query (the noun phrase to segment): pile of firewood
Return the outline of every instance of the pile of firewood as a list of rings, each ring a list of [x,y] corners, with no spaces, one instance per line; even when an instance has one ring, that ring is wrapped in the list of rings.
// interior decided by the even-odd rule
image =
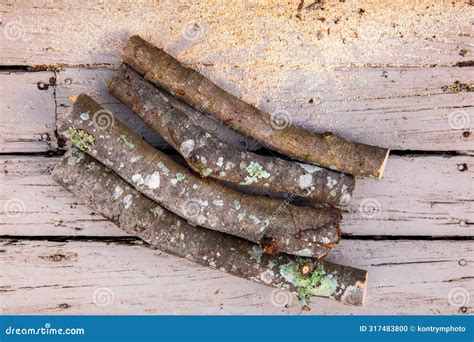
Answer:
[[[66,135],[74,145],[52,172],[55,180],[83,200],[95,211],[115,222],[119,227],[164,251],[225,272],[263,284],[296,292],[305,306],[312,296],[330,297],[353,305],[362,305],[365,295],[367,271],[332,263],[322,260],[340,240],[341,207],[349,204],[354,186],[354,176],[381,177],[388,157],[388,149],[351,142],[330,133],[317,134],[306,131],[287,123],[275,122],[276,118],[248,104],[228,93],[194,70],[185,66],[162,50],[136,36],[129,39],[122,51],[123,64],[108,85],[109,91],[128,106],[183,157],[180,161],[151,146],[86,94],[72,98],[74,103],[68,115]],[[228,144],[199,126],[203,114],[212,116],[232,129],[279,153],[281,157],[247,151]],[[270,191],[274,196],[250,195],[248,189]],[[305,205],[295,205],[295,199],[302,199]]]

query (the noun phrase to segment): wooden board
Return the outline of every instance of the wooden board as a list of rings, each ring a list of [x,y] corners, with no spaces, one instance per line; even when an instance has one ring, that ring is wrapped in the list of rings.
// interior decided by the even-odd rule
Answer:
[[[357,183],[352,204],[344,218],[342,228],[344,233],[353,235],[412,236],[474,236],[474,227],[472,219],[474,215],[473,194],[466,189],[466,185],[473,182],[473,157],[466,156],[452,157],[426,156],[405,157],[394,156],[390,158],[386,173],[382,181],[361,180]],[[2,156],[0,160],[1,169],[0,198],[0,224],[2,235],[25,236],[123,236],[123,233],[98,215],[94,215],[76,198],[54,183],[49,174],[58,158]],[[23,211],[16,215],[8,215],[8,207],[14,204],[9,202],[14,199],[18,200]],[[458,166],[466,163],[468,170],[459,171]]]
[[[229,5],[219,0],[198,1],[140,0],[81,2],[70,0],[8,0],[0,2],[0,88],[1,94],[0,145],[0,297],[2,313],[53,314],[305,314],[292,296],[166,255],[132,240],[124,233],[53,182],[49,173],[59,157],[48,158],[37,153],[57,150],[57,128],[71,104],[68,97],[86,91],[150,142],[160,145],[161,139],[106,91],[105,84],[120,61],[119,49],[130,35],[139,34],[196,69],[227,90],[267,112],[285,111],[294,123],[315,131],[333,131],[351,139],[399,150],[390,159],[382,182],[362,180],[357,183],[352,204],[344,215],[343,230],[346,237],[328,259],[369,270],[369,288],[366,306],[358,308],[322,299],[314,300],[310,314],[472,314],[474,247],[474,204],[472,190],[474,145],[472,127],[474,116],[472,8],[467,1],[403,1],[383,3],[371,0],[337,2],[242,0]],[[462,295],[464,310],[449,303],[450,292]],[[275,295],[291,301],[289,308],[274,306]],[[223,132],[224,139],[241,146],[241,137]],[[247,141],[251,148],[259,147]]]
[[[43,152],[55,147],[55,112],[54,91],[53,87],[49,86],[50,78],[55,75],[51,72],[37,72],[33,73],[23,72],[0,72],[0,101],[1,105],[0,126],[0,152]]]
[[[295,123],[316,131],[333,131],[345,137],[366,143],[384,146],[394,149],[454,151],[474,153],[474,143],[472,135],[465,137],[463,133],[470,130],[470,126],[474,120],[474,92],[444,92],[440,87],[458,82],[469,82],[469,71],[474,72],[474,68],[435,68],[405,69],[393,68],[388,71],[382,68],[362,69],[339,70],[315,88],[310,86],[311,75],[292,75],[303,81],[295,84],[295,79],[289,80],[280,88],[276,87],[268,97],[269,102],[263,101],[257,105],[271,113],[281,109],[287,111]],[[0,130],[5,131],[10,121],[15,119],[26,105],[25,116],[18,127],[5,133],[5,138],[0,141],[1,151],[10,152],[43,151],[56,147],[54,129],[55,117],[63,118],[71,103],[69,96],[84,92],[90,95],[106,108],[113,112],[147,141],[158,146],[165,146],[163,140],[125,106],[107,93],[106,84],[115,71],[111,69],[83,69],[70,68],[55,73],[56,84],[45,91],[37,90],[36,83],[41,80],[48,81],[52,73],[10,73],[2,75],[4,87],[9,86],[5,93],[12,93],[5,100],[7,104],[0,123]],[[235,146],[247,146],[251,149],[259,148],[257,144],[223,127],[210,118],[202,124],[220,137]],[[46,129],[51,141],[47,142],[40,140]]]
[[[118,63],[120,47],[130,34],[139,34],[177,55],[181,55],[186,62],[220,64],[219,68],[238,66],[245,75],[249,70],[260,79],[272,77],[255,69],[279,69],[281,64],[294,69],[326,64],[333,65],[373,64],[382,65],[450,65],[471,59],[473,40],[470,17],[472,9],[466,1],[401,1],[380,5],[379,1],[335,2],[313,7],[309,1],[299,10],[300,0],[280,2],[262,0],[234,1],[231,7],[219,0],[208,0],[205,7],[198,1],[166,1],[141,0],[138,4],[131,0],[114,1],[78,2],[71,0],[50,1],[40,0],[8,0],[2,2],[0,9],[2,16],[2,30],[6,33],[0,36],[0,44],[5,47],[0,60],[2,64],[18,65],[47,64],[89,64]],[[55,18],[60,18],[60,26],[49,23]],[[216,78],[221,78],[222,74],[213,73]]]
[[[369,270],[367,302],[363,307],[348,306],[328,299],[312,298],[311,312],[302,312],[297,300],[290,294],[231,276],[210,268],[205,268],[139,244],[133,245],[113,242],[71,241],[62,242],[17,240],[6,240],[0,242],[0,259],[2,266],[0,296],[3,314],[226,314],[432,314],[456,315],[460,313],[459,308],[448,303],[451,291],[474,296],[474,243],[457,241],[344,241],[330,256],[331,260]],[[464,305],[468,313],[473,312],[472,303],[466,301]],[[271,303],[282,303],[278,307]]]

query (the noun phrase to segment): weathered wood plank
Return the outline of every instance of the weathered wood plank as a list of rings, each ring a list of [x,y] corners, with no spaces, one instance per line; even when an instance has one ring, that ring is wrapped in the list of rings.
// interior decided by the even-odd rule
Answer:
[[[0,118],[0,152],[42,152],[50,150],[55,144],[55,107],[53,93],[53,88],[49,86],[50,78],[55,76],[52,72],[0,72],[0,99],[1,103]]]
[[[387,71],[381,68],[334,71],[333,77],[322,80],[316,88],[305,81],[297,83],[289,79],[285,88],[279,88],[269,95],[269,102],[263,101],[257,105],[270,112],[285,110],[294,122],[307,128],[322,131],[330,130],[357,141],[389,147],[393,149],[474,151],[472,133],[468,136],[462,133],[470,131],[474,118],[474,92],[445,92],[441,88],[446,85],[452,85],[456,81],[468,84],[469,78],[468,69],[474,72],[474,68],[453,68],[391,69]],[[111,110],[148,141],[157,145],[162,145],[163,140],[126,107],[107,92],[105,84],[114,72],[110,69],[81,69],[69,68],[57,73],[56,86],[43,91],[37,90],[37,81],[48,83],[52,73],[2,73],[2,84],[6,94],[12,94],[5,97],[6,103],[0,121],[2,136],[0,143],[3,152],[27,152],[44,151],[55,145],[54,134],[55,106],[59,119],[63,117],[71,103],[69,96],[87,92],[107,108]],[[258,146],[239,135],[230,133],[208,119],[207,126],[233,145],[248,145],[252,150]],[[13,127],[9,123],[25,111],[25,118]],[[48,133],[53,142],[40,141],[44,133]],[[304,80],[311,80],[310,76],[302,78]],[[56,99],[52,98],[55,90]]]
[[[344,217],[342,228],[344,233],[355,235],[465,236],[474,236],[474,227],[472,219],[474,215],[473,194],[468,189],[473,180],[473,157],[467,156],[448,157],[430,156],[405,157],[391,156],[383,181],[363,180],[357,181],[352,203]],[[73,196],[53,182],[49,173],[58,158],[1,156],[0,161],[1,168],[0,179],[0,219],[1,235],[24,236],[60,235],[65,236],[124,236],[121,231],[98,215],[92,215],[90,210]],[[14,209],[19,207],[21,212],[15,215]],[[13,213],[8,213],[9,208]]]
[[[398,1],[380,6],[379,1],[353,1],[307,4],[299,11],[300,1],[278,2],[260,0],[236,1],[230,7],[218,0],[207,1],[204,7],[197,1],[187,2],[142,0],[138,2],[130,0],[77,3],[72,0],[53,1],[37,0],[3,1],[1,8],[3,33],[1,40],[2,49],[1,64],[37,64],[60,63],[76,64],[91,63],[118,63],[119,49],[125,39],[132,34],[139,34],[172,52],[181,55],[184,61],[220,64],[221,69],[236,65],[242,73],[262,79],[266,78],[270,69],[279,69],[282,64],[294,69],[301,68],[313,69],[319,65],[362,64],[421,65],[450,64],[471,59],[473,42],[469,4],[464,1]],[[217,79],[220,73],[215,73]]]
[[[64,242],[2,240],[0,258],[3,267],[0,274],[2,314],[234,314],[294,314],[303,313],[296,299],[286,292],[270,288],[222,273],[216,270],[198,266],[186,260],[170,256],[139,244],[127,245],[116,243],[68,241]],[[454,291],[466,296],[474,296],[474,284],[472,280],[474,257],[474,243],[465,241],[368,241],[344,240],[329,257],[333,261],[368,269],[369,275],[367,302],[363,307],[352,307],[326,299],[312,298],[312,314],[459,314],[461,309],[449,303]],[[466,297],[464,302],[451,299],[451,303],[465,306],[468,313],[472,312],[472,303]]]

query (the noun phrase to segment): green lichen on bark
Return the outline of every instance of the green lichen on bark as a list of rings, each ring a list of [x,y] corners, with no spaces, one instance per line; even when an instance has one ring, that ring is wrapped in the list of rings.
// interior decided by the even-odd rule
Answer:
[[[80,149],[80,150],[85,151],[89,150],[95,143],[95,137],[81,129],[77,129],[74,127],[69,127],[67,132],[73,145]]]
[[[327,275],[322,267],[315,267],[311,272],[306,275],[303,274],[302,269],[305,265],[310,265],[303,259],[299,258],[294,261],[292,261],[280,267],[280,273],[286,280],[294,285],[297,289],[297,296],[303,305],[309,305],[309,300],[311,296],[329,296],[335,292],[338,286],[337,282],[331,275]]]
[[[120,135],[117,139],[117,141],[121,141],[127,146],[130,148],[134,148],[136,146],[133,143],[129,142],[126,136],[124,135]]]
[[[248,176],[246,176],[245,181],[242,185],[249,185],[256,182],[260,179],[265,178],[269,178],[270,174],[265,170],[263,168],[259,163],[254,162],[250,162],[246,169]]]

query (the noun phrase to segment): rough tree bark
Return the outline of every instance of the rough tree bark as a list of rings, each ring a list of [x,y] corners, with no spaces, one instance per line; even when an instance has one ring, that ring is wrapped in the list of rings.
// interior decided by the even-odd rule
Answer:
[[[267,189],[292,196],[307,197],[312,202],[343,206],[349,204],[355,182],[353,177],[346,174],[317,167],[313,165],[300,163],[275,157],[263,156],[250,152],[239,150],[218,139],[198,126],[196,122],[200,117],[195,110],[155,87],[127,66],[123,65],[119,68],[117,75],[108,83],[109,91],[141,117],[144,121],[154,129],[183,156],[190,167],[205,177],[209,177],[226,181],[243,186],[250,186],[254,188]]]
[[[196,174],[172,160],[165,154],[145,142],[87,95],[81,94],[76,100],[69,113],[68,119],[71,125],[67,132],[73,144],[86,152],[112,169],[141,192],[176,214],[203,227],[228,233],[261,244],[268,253],[279,251],[302,256],[324,257],[339,240],[340,234],[339,225],[341,218],[341,212],[338,208],[327,207],[315,208],[295,206],[281,201],[262,196],[253,196],[240,193]]]
[[[199,110],[210,114],[240,133],[249,136],[269,148],[304,162],[318,165],[357,176],[366,176],[381,179],[389,153],[387,149],[355,142],[351,142],[329,132],[318,134],[301,129],[291,124],[291,118],[268,114],[248,104],[222,89],[196,71],[184,65],[161,49],[156,47],[137,36],[132,36],[125,45],[122,51],[122,60],[145,77],[149,81]]]
[[[175,215],[146,197],[130,186],[112,171],[77,149],[71,148],[55,168],[52,173],[55,180],[82,200],[93,210],[110,219],[122,229],[131,234],[139,237],[163,251],[236,276],[267,285],[296,292],[303,303],[307,304],[311,296],[330,297],[348,304],[363,305],[366,288],[367,271],[309,258],[292,257],[284,254],[265,255],[260,246],[233,236],[199,227],[192,226],[185,220]]]

